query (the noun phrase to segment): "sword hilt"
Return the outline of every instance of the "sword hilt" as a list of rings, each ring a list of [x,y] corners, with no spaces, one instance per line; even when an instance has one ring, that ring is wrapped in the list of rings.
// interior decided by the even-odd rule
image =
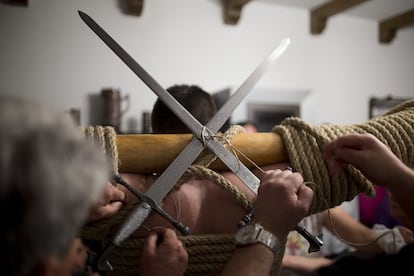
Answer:
[[[190,229],[182,223],[179,221],[175,219],[166,212],[160,208],[152,198],[141,192],[137,190],[126,182],[120,175],[114,173],[113,178],[115,181],[123,186],[127,189],[143,202],[147,204],[148,204],[147,208],[150,208],[161,216],[169,222],[178,230],[184,235],[188,235],[190,233]]]
[[[115,247],[116,246],[111,243],[102,251],[102,253],[98,255],[95,251],[89,250],[88,251],[88,255],[87,262],[88,264],[91,268],[93,272],[103,273],[106,272],[114,270],[108,259],[108,257],[112,252]]]
[[[316,252],[320,250],[320,248],[324,243],[322,237],[323,239],[323,235],[322,233],[316,236],[313,235],[306,230],[303,226],[297,225],[295,228],[295,230],[305,238],[309,243],[308,253]]]

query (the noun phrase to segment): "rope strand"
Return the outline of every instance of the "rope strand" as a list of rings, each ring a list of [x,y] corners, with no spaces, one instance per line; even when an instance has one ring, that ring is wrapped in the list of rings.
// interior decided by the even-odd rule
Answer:
[[[375,195],[372,184],[359,171],[352,167],[347,167],[343,173],[335,176],[330,176],[321,154],[322,145],[334,139],[347,133],[371,133],[387,145],[405,164],[414,167],[414,99],[399,105],[382,116],[361,124],[341,126],[331,125],[312,126],[307,124],[299,118],[291,117],[284,120],[281,124],[274,127],[272,131],[280,135],[287,152],[291,166],[298,172],[312,185],[315,192],[309,214],[320,212],[339,205],[343,202],[353,199],[358,193],[363,192],[371,196]],[[234,234],[204,235],[190,235],[180,237],[189,255],[189,263],[185,275],[217,275],[230,258],[234,248]],[[252,203],[248,201],[245,195],[220,175],[207,168],[217,157],[210,152],[204,152],[195,165],[189,167],[177,185],[188,179],[200,177],[208,177],[227,191],[248,211],[252,209]],[[137,263],[144,239],[129,238],[120,246],[116,248],[110,258],[115,270],[115,275],[138,275]],[[115,224],[119,224],[134,206],[130,205],[124,208],[117,214],[111,218],[85,227],[82,235],[85,239],[102,240],[104,245],[109,242],[109,229]],[[272,275],[278,275],[285,248],[283,246],[273,265]],[[231,127],[223,136],[225,140],[232,140],[227,136],[231,132],[243,131],[236,127]],[[86,136],[93,138],[95,135],[91,128],[84,129]],[[113,159],[118,165],[117,154],[112,154]],[[235,148],[228,144],[232,148],[232,152],[239,152]],[[216,139],[221,139],[218,134]],[[116,151],[116,147],[110,149]]]

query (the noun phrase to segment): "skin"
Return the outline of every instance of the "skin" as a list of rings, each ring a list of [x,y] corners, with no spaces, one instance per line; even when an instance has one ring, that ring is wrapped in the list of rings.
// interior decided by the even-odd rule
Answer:
[[[120,190],[115,186],[110,183],[107,183],[103,195],[95,205],[91,209],[91,211],[87,220],[88,222],[92,222],[111,217],[115,214],[127,204],[127,197],[124,191]]]
[[[246,131],[246,133],[256,133],[257,131],[257,130],[256,126],[252,125],[254,124],[248,123],[244,125],[243,126]]]
[[[404,212],[412,220],[414,217],[414,206],[412,203],[412,196],[414,193],[414,171],[406,165],[384,144],[371,134],[350,134],[341,137],[329,143],[324,147],[323,154],[324,158],[330,162],[330,169],[331,173],[336,173],[345,165],[349,164],[354,166],[358,169],[373,183],[384,187],[391,193],[395,201],[397,201]]]
[[[253,222],[261,224],[267,230],[273,233],[280,241],[286,239],[287,235],[308,212],[313,196],[313,191],[303,183],[303,179],[301,175],[287,170],[283,171],[275,170],[266,173],[261,183],[253,214],[254,217]],[[263,245],[259,244],[236,248],[234,253],[220,274],[221,276],[232,275],[269,275],[275,257],[272,251]]]
[[[410,203],[410,199],[414,193],[414,172],[400,160],[383,144],[376,138],[369,134],[350,134],[337,139],[326,145],[323,153],[326,160],[330,161],[330,167],[331,173],[337,173],[344,164],[352,164],[357,168],[368,178],[375,184],[384,186],[389,189],[394,198],[399,204],[405,216],[409,218],[413,221],[413,217],[414,206]],[[264,275],[269,273],[272,265],[270,251],[259,245],[255,245],[239,249],[238,248],[222,274],[224,275]],[[284,236],[274,228],[273,233],[282,237]],[[279,220],[276,215],[274,221]],[[270,191],[263,194],[267,196]],[[347,235],[344,231],[343,235]]]
[[[216,233],[235,233],[237,229],[237,224],[246,211],[230,198],[227,193],[213,183],[201,180],[191,180],[180,187],[170,192],[163,202],[162,208],[170,214],[178,218],[191,229],[191,234]],[[408,183],[412,176],[412,171],[408,168],[380,142],[371,135],[346,135],[325,146],[323,154],[325,158],[330,161],[330,167],[331,173],[337,173],[345,163],[357,165],[375,184],[388,183],[381,185],[393,189],[396,194],[404,199],[404,195],[398,187],[391,186],[393,182],[398,183]],[[372,243],[376,237],[371,229],[356,221],[340,208],[336,207],[323,214],[322,219],[323,225],[359,250],[365,252],[374,254],[383,251],[376,243]],[[310,258],[295,256],[285,256],[282,265],[295,271],[309,272],[321,266],[328,264],[333,261],[325,258]],[[122,177],[139,190],[144,191],[155,181],[156,177],[133,174],[123,174]],[[255,196],[233,173],[223,173],[223,175],[242,190],[250,200],[255,200]],[[144,224],[150,228],[164,227],[171,228],[171,225],[156,214],[151,214]],[[388,169],[400,171],[402,175],[396,180],[388,174],[382,174]],[[149,232],[141,227],[134,235],[138,237],[145,237]],[[412,232],[402,228],[401,232],[407,240],[412,240]],[[136,198],[125,191],[128,202],[137,202]],[[267,174],[256,170],[257,176],[263,181]],[[378,155],[382,156],[385,162],[373,157]],[[213,204],[208,204],[208,202],[221,202],[223,205]],[[279,164],[279,168],[286,168],[287,164]],[[222,206],[226,206],[226,212],[222,212]],[[262,247],[258,246],[257,251],[262,251]],[[264,170],[274,169],[274,165]],[[212,215],[213,214],[220,214],[220,216]],[[282,232],[281,237],[285,236]],[[244,254],[239,257],[243,258]]]
[[[183,275],[188,263],[188,255],[182,243],[178,238],[177,234],[173,230],[166,227],[153,227],[151,232],[147,233],[147,230],[141,229],[145,234],[146,238],[141,256],[139,260],[141,274],[149,276],[168,275]],[[104,193],[98,202],[94,205],[88,218],[88,222],[92,222],[111,217],[127,204],[129,198],[132,203],[137,200],[129,191],[120,189],[110,183],[107,183]],[[76,249],[76,254],[72,253],[66,257],[69,263],[75,264],[71,271],[78,271],[80,266],[85,266],[86,260],[86,248],[81,246],[77,243],[79,239],[75,239]],[[148,188],[142,186],[144,179],[142,175],[134,175],[138,178],[131,179],[126,177],[142,189],[146,190]]]
[[[413,222],[400,206],[400,204],[394,199],[392,195],[389,196],[390,211],[393,217],[395,217],[404,227],[399,227],[401,233],[402,231],[403,235],[406,233],[410,235],[411,238],[413,235],[412,231],[414,231],[414,224]],[[408,230],[404,229],[407,228]]]
[[[322,266],[326,266],[331,264],[335,261],[329,258],[319,257],[314,258],[310,257],[302,256],[289,255],[285,255],[283,258],[282,263],[282,267],[287,268],[299,273],[306,274],[316,270]]]
[[[66,254],[60,257],[55,255],[47,257],[44,261],[38,264],[29,275],[50,276],[68,276],[72,275],[72,272],[78,272],[84,270],[84,263],[81,263],[86,261],[86,256],[80,257],[80,254],[84,255],[78,251],[82,246],[82,245],[79,239],[74,239],[71,245]]]
[[[383,252],[383,249],[375,242],[376,234],[371,229],[353,218],[340,207],[338,206],[322,213],[321,220],[322,225],[326,227],[329,231],[333,233],[342,240],[353,246],[353,247],[362,252],[373,254]],[[290,255],[286,254],[283,258],[282,263],[282,267],[300,273],[309,273],[322,266],[325,266],[330,264],[335,260],[323,257],[313,257]]]
[[[238,228],[238,224],[241,218],[246,214],[246,210],[237,202],[233,199],[228,191],[226,191],[214,183],[206,180],[191,180],[174,189],[165,197],[161,206],[163,210],[178,219],[190,228],[191,234],[195,235],[208,233],[212,234],[235,233]],[[158,179],[154,176],[148,176],[137,174],[122,174],[123,179],[137,189],[144,192]],[[236,176],[232,173],[224,172],[221,174],[239,188],[241,192],[245,194],[249,200],[254,201],[256,197],[254,193]],[[152,212],[145,221],[145,226],[150,228],[157,227],[165,227],[172,228],[171,224],[157,214]],[[138,199],[128,191],[124,189],[129,205],[138,202]],[[149,232],[143,227],[142,227],[133,234],[134,237],[145,237]],[[277,165],[266,167],[266,170],[277,168],[286,168],[286,164],[282,163]],[[260,171],[253,170],[260,180],[267,174]],[[211,202],[220,202],[220,204],[211,204]],[[222,212],[224,207],[227,212]],[[182,234],[176,231],[178,235]]]
[[[188,256],[182,242],[178,240],[176,233],[172,229],[164,228],[159,228],[151,231],[145,241],[141,257],[139,262],[140,264],[140,272],[144,275],[160,275],[158,276],[169,275],[176,276],[183,275],[186,268],[187,268]]]
[[[177,188],[173,189],[164,200],[161,206],[168,213],[182,222],[189,227],[193,235],[209,233],[215,234],[228,233],[236,233],[239,220],[247,211],[230,197],[228,193],[215,184],[204,180],[192,180]],[[336,207],[324,212],[322,216],[322,224],[342,239],[346,241],[362,252],[374,254],[382,251],[378,244],[373,242],[377,237],[371,229],[360,223],[340,208]],[[281,266],[299,272],[309,272],[321,266],[329,264],[333,260],[322,257],[314,257],[310,258],[298,256],[285,255]],[[173,228],[168,222],[155,213],[151,213],[142,227],[135,232],[132,236],[142,238],[148,235],[147,227],[151,229],[162,227]],[[137,174],[122,174],[123,178],[130,184],[139,190],[145,191],[155,182],[156,177]],[[241,190],[252,202],[257,197],[232,173],[224,172],[224,176]],[[134,203],[138,201],[129,191],[125,191],[127,203]],[[280,165],[265,167],[266,171],[276,168],[286,168],[287,164],[278,164]],[[259,171],[255,171],[260,180],[267,174]],[[209,204],[209,202],[219,202],[222,204]],[[175,230],[177,235],[182,234]],[[222,212],[224,207],[227,212]]]
[[[349,134],[341,137],[324,146],[323,155],[330,165],[330,172],[334,174],[338,173],[344,165],[352,164],[356,167],[376,185],[381,185],[390,190],[391,194],[390,207],[392,215],[396,217],[404,226],[397,226],[407,244],[414,241],[412,229],[414,229],[412,220],[407,213],[411,211],[413,206],[409,201],[413,180],[413,171],[408,167],[390,151],[388,147],[372,135],[368,134]],[[370,254],[382,253],[382,248],[378,247],[378,243],[371,243],[377,238],[373,231],[369,228],[355,220],[338,207],[330,209],[330,216],[326,211],[322,219],[323,225],[343,240],[355,247],[359,251]],[[320,267],[331,263],[334,261],[324,258],[316,258],[312,259],[298,256],[284,256],[282,266],[301,272],[308,273]],[[401,201],[405,208],[401,208],[401,205],[396,201]],[[398,200],[392,196],[394,193]],[[331,217],[332,223],[330,221],[329,216]]]

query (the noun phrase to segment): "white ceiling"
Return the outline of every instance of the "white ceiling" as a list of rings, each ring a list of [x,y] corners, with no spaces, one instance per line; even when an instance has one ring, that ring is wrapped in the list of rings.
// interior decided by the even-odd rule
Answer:
[[[370,0],[370,1],[362,3],[352,8],[347,11],[341,12],[342,15],[346,15],[353,16],[360,18],[378,21],[388,18],[414,8],[414,0]],[[325,3],[330,2],[330,0],[253,0],[256,1],[260,1],[274,4],[278,5],[294,7],[301,8],[309,10]]]

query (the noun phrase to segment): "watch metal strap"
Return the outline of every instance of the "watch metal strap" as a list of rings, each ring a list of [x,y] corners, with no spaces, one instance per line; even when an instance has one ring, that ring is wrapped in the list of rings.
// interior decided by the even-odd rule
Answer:
[[[276,257],[279,250],[280,244],[279,239],[274,235],[270,232],[265,229],[261,225],[256,223],[257,224],[248,224],[240,228],[236,234],[235,238],[236,246],[244,246],[256,244],[263,244],[273,252]]]

